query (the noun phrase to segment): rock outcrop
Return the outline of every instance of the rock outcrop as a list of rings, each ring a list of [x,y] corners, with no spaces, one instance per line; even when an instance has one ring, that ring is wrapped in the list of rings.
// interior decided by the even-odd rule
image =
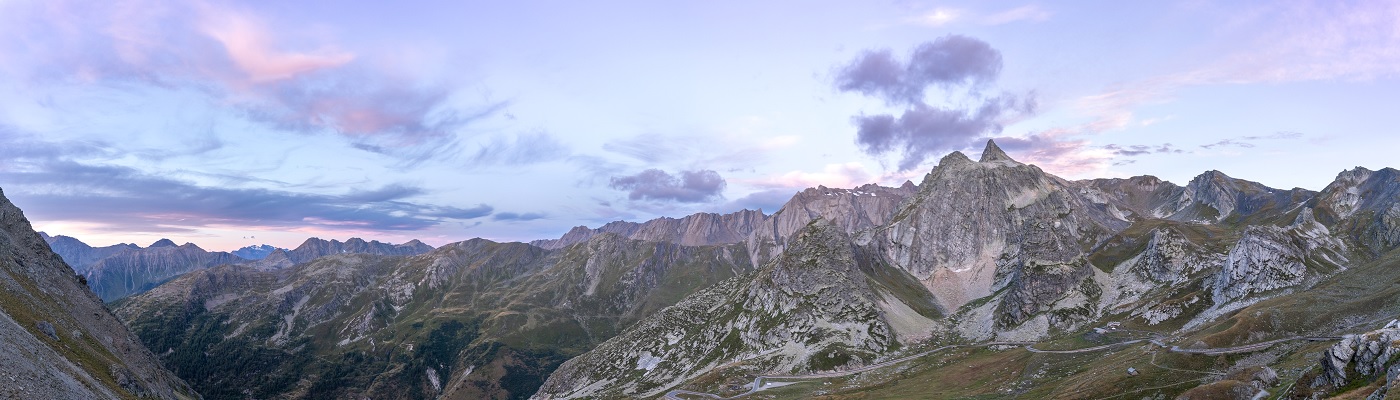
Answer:
[[[748,240],[755,264],[764,264],[782,252],[791,236],[812,221],[819,218],[824,219],[850,234],[884,225],[904,201],[918,190],[911,181],[903,185],[895,188],[869,184],[850,189],[837,189],[821,186],[804,190],[793,196],[780,210],[769,217],[753,231]]]
[[[1376,254],[1395,248],[1400,245],[1400,171],[1390,168],[1373,171],[1358,167],[1339,174],[1337,178],[1322,191],[1312,203],[1317,210],[1319,220],[1339,230],[1352,234],[1358,244]]]
[[[1315,284],[1324,277],[1347,267],[1347,247],[1341,240],[1334,237],[1328,229],[1314,219],[1312,209],[1305,208],[1299,212],[1294,223],[1287,227],[1263,226],[1249,226],[1228,253],[1226,260],[1214,280],[1212,296],[1215,304],[1211,310],[1229,311],[1250,304],[1261,297],[1283,291],[1299,290]]]
[[[583,242],[596,235],[607,233],[614,233],[626,238],[636,240],[669,242],[689,246],[699,246],[738,243],[744,241],[766,217],[761,210],[742,210],[737,212],[727,214],[699,213],[677,219],[664,217],[651,220],[641,223],[618,221],[611,222],[595,229],[579,226],[572,229],[559,239],[541,240],[532,241],[531,244],[548,249],[556,249]]]
[[[1052,308],[1052,304],[1077,292],[1088,297],[1096,296],[1093,289],[1079,290],[1093,268],[1086,258],[1088,249],[1111,234],[1126,227],[1127,223],[1092,206],[1092,202],[1078,195],[1073,184],[1008,158],[990,140],[980,162],[974,162],[957,151],[945,157],[919,186],[919,191],[876,233],[887,260],[921,281],[945,310],[957,310],[972,301],[1004,292],[995,303],[996,313],[982,315],[980,323],[996,323],[1001,329],[1013,327]],[[990,333],[989,327],[982,326],[978,336]]]
[[[872,275],[892,267],[870,263],[839,226],[818,218],[793,236],[789,247],[779,258],[753,274],[730,280],[698,293],[638,324],[627,332],[562,365],[536,394],[535,398],[599,397],[603,398],[652,397],[698,375],[736,360],[760,366],[767,373],[798,373],[848,368],[871,363],[902,343],[926,337],[935,326],[930,304],[909,304]],[[928,315],[920,314],[915,308],[929,310]],[[913,330],[896,325],[919,326]]]
[[[1400,376],[1400,321],[1393,320],[1380,329],[1358,335],[1347,336],[1324,352],[1319,361],[1321,372],[1310,382],[1298,382],[1297,386],[1310,388],[1313,396],[1318,397],[1329,394],[1354,382],[1370,382],[1381,380],[1380,387],[1366,398],[1371,399],[1388,399],[1396,397],[1400,392],[1392,393],[1392,390],[1400,390],[1400,384],[1396,378]]]
[[[64,262],[33,229],[20,210],[0,193],[0,341],[4,346],[0,353],[0,398],[75,399],[108,399],[146,397],[174,399],[199,397],[184,382],[163,368],[157,360],[105,307],[100,300],[76,279],[75,271]]]

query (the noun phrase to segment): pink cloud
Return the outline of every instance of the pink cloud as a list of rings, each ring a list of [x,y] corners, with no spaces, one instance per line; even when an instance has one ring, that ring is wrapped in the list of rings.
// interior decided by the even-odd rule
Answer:
[[[291,52],[279,51],[273,48],[273,35],[267,28],[250,16],[239,12],[227,10],[211,10],[205,12],[204,20],[200,27],[202,31],[222,44],[228,56],[242,71],[251,82],[260,83],[288,79],[298,75],[320,70],[342,66],[355,59],[355,55],[348,52],[325,48],[312,52]]]
[[[1053,130],[1037,134],[1032,134],[1025,137],[999,137],[994,139],[999,146],[1015,159],[1021,162],[1037,165],[1047,172],[1071,179],[1085,177],[1099,176],[1103,174],[1113,159],[1111,151],[1092,146],[1087,140],[1068,139],[1064,137],[1070,131],[1060,130]]]

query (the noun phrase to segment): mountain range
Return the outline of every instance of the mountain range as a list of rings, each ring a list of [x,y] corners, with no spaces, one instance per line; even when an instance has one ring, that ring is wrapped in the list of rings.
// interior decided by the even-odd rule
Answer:
[[[39,231],[40,236],[76,271],[83,276],[89,287],[107,303],[149,290],[162,283],[191,271],[227,264],[248,263],[264,269],[281,268],[329,254],[356,253],[387,255],[414,255],[429,251],[433,248],[417,240],[398,245],[352,238],[344,242],[314,238],[309,238],[294,250],[286,250],[266,245],[245,247],[234,252],[209,252],[192,243],[177,245],[169,239],[161,239],[144,248],[134,244],[120,244],[103,247],[92,247],[75,238],[61,235],[52,236]]]
[[[274,250],[261,260],[197,268],[113,304],[115,313],[173,374],[207,398],[889,398],[1322,398],[1385,398],[1400,372],[1400,227],[1400,170],[1347,169],[1322,190],[1278,189],[1208,170],[1182,186],[1150,176],[1069,181],[1012,159],[991,141],[975,161],[957,151],[946,156],[916,185],[804,189],[771,215],[751,210],[574,228],[558,239],[507,244],[477,238],[432,249],[416,241],[396,246],[376,242],[311,240],[294,250]],[[138,250],[182,248],[172,245],[91,249],[48,238],[52,248],[75,248],[63,260],[89,261]]]

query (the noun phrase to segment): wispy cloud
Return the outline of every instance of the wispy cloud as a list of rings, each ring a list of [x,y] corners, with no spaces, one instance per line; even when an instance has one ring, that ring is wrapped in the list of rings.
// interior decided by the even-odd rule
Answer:
[[[959,19],[963,16],[964,12],[958,9],[946,8],[936,8],[916,17],[910,18],[906,21],[910,23],[934,27],[940,27],[953,22]]]
[[[1053,14],[1035,5],[1028,5],[986,15],[981,17],[980,20],[983,24],[990,25],[1001,25],[1014,22],[1023,21],[1043,21],[1050,18]]]
[[[530,164],[542,162],[564,160],[568,158],[570,154],[569,148],[555,137],[545,132],[520,133],[512,136],[493,136],[479,145],[476,151],[467,156],[466,165],[471,166],[506,165],[510,166]]]
[[[230,226],[276,228],[287,230],[350,227],[380,231],[412,231],[426,229],[450,220],[469,220],[491,215],[494,209],[490,205],[448,206],[418,203],[408,199],[427,193],[423,188],[400,183],[372,189],[356,189],[340,194],[315,194],[260,188],[211,187],[108,163],[74,160],[76,156],[104,156],[101,146],[80,142],[49,143],[0,134],[0,147],[10,149],[0,161],[0,179],[9,195],[25,204],[26,209],[34,218],[49,221],[79,221],[97,225],[94,230],[136,233],[186,231],[204,227]]]
[[[5,4],[0,22],[0,69],[40,89],[84,84],[118,88],[134,85],[152,90],[197,91],[230,113],[293,134],[338,134],[362,149],[409,160],[433,156],[452,145],[466,126],[501,112],[507,103],[500,101],[462,101],[454,97],[453,85],[440,79],[407,76],[384,68],[386,55],[352,51],[337,44],[332,35],[310,33],[300,27],[275,24],[255,13],[235,6],[213,3],[148,0],[114,3],[87,3],[58,0],[50,2]]]
[[[962,22],[966,22],[992,26],[1024,21],[1044,21],[1050,19],[1054,14],[1036,5],[1026,5],[1004,10],[991,12],[979,12],[967,9],[940,7],[929,10],[904,20],[908,24],[918,25],[939,28]]]
[[[498,221],[528,221],[546,218],[548,216],[543,213],[526,213],[504,212],[493,214],[491,219]]]
[[[1111,144],[1102,146],[1102,148],[1111,151],[1115,156],[1130,157],[1152,154],[1181,154],[1186,152],[1170,143],[1164,143],[1159,145],[1125,145]]]
[[[1229,138],[1208,144],[1200,145],[1201,148],[1212,149],[1219,147],[1228,147],[1251,148],[1255,147],[1256,142],[1266,140],[1290,140],[1302,138],[1304,134],[1297,132],[1278,132],[1274,134],[1268,135],[1242,136],[1233,138]]]

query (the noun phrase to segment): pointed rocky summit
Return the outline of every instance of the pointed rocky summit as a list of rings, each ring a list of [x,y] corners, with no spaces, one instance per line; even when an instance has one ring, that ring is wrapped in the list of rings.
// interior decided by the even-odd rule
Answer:
[[[979,163],[984,163],[996,161],[1001,161],[1016,162],[1011,158],[991,139],[989,139],[979,159]]]
[[[178,247],[175,243],[169,239],[163,238],[151,244],[148,248],[167,247]]]

